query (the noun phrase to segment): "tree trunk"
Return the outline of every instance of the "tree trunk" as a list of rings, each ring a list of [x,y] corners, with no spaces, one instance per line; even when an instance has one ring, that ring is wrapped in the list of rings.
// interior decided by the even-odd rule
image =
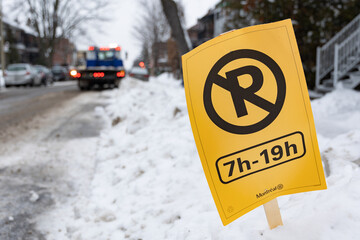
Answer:
[[[180,55],[182,55],[186,53],[190,50],[187,44],[184,33],[184,29],[182,27],[178,13],[178,9],[176,3],[172,0],[161,0],[161,2],[163,9],[165,15],[171,28],[172,34],[177,44],[179,51]]]

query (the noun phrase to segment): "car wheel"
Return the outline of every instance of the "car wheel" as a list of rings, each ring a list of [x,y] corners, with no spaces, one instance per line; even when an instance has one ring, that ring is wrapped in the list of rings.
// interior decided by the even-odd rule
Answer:
[[[46,76],[45,80],[45,84],[44,84],[46,87],[50,85],[51,83],[51,81],[48,76],[47,78]]]
[[[91,86],[88,82],[82,81],[78,81],[78,86],[81,91],[89,90],[91,87]]]
[[[29,87],[33,87],[34,85],[34,79],[31,79],[30,83],[28,85]]]
[[[120,80],[116,80],[114,84],[116,88],[119,88],[120,84]]]

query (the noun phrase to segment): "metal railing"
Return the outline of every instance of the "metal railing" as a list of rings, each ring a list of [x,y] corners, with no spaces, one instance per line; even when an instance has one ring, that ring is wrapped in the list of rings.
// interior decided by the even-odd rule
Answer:
[[[358,29],[345,40],[341,43],[335,45],[334,54],[335,55],[334,62],[334,68],[333,81],[335,86],[338,80],[339,79],[344,76],[353,68],[359,63],[360,55],[360,29]]]
[[[317,56],[316,63],[317,61],[316,72],[316,86],[320,85],[320,81],[327,75],[334,70],[335,50],[335,45],[343,42],[351,35],[360,28],[360,14],[356,17],[339,32],[331,39],[325,44],[321,47],[317,47]]]

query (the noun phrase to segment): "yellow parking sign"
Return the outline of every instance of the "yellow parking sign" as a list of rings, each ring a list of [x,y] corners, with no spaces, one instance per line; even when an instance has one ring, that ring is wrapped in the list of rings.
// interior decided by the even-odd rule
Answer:
[[[205,174],[223,224],[225,225],[257,207],[279,196],[307,191],[326,189],[326,185],[305,78],[291,20],[249,27],[230,32],[210,40],[186,54],[182,57],[183,65],[184,84],[189,115],[195,140]]]

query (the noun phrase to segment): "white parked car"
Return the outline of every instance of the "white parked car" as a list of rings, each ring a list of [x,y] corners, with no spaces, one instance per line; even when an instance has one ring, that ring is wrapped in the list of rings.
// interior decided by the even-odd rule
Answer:
[[[0,89],[5,87],[5,82],[2,72],[2,70],[0,70]]]
[[[4,75],[5,79],[5,85],[8,86],[13,86],[26,85],[30,86],[41,85],[41,78],[36,69],[30,64],[22,63],[18,63],[20,64],[9,64],[7,68]]]
[[[145,68],[143,68],[135,66],[136,67],[131,68],[129,72],[129,76],[140,80],[147,81],[149,80],[149,74],[147,69]]]

